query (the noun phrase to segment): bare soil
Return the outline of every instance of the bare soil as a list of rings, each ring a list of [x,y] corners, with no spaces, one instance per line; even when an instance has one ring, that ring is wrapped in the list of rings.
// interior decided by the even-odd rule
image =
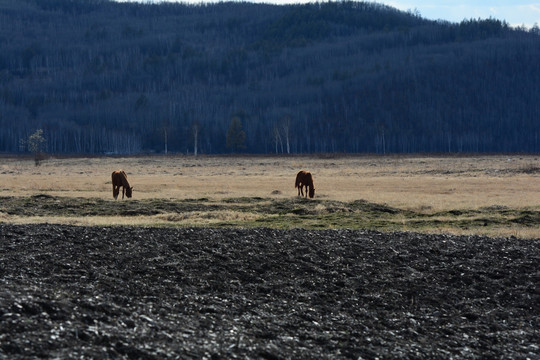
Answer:
[[[540,299],[540,239],[496,238],[405,233],[385,233],[361,230],[283,230],[263,228],[246,229],[109,227],[82,227],[62,225],[0,225],[0,358],[91,358],[148,359],[179,358],[186,359],[253,358],[270,359],[293,358],[509,358],[538,358],[540,351],[538,339]]]

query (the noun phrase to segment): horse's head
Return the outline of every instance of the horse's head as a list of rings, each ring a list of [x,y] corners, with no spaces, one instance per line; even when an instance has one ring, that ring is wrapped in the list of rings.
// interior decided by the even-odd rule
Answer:
[[[133,197],[132,196],[133,187],[127,187],[126,190],[126,196],[129,198]]]
[[[312,186],[310,186],[309,189],[309,197],[312,198],[314,197],[315,192],[315,188]]]

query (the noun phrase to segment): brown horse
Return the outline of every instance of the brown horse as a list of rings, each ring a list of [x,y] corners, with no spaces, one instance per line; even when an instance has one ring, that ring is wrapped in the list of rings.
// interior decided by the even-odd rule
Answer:
[[[116,170],[118,171],[113,171],[112,176],[113,196],[116,200],[119,194],[120,188],[122,186],[122,199],[124,198],[124,194],[129,198],[133,197],[132,196],[133,187],[130,187],[128,180],[127,182],[127,177],[126,173],[122,170]]]
[[[295,188],[298,188],[298,195],[299,197],[301,193],[303,197],[304,196],[303,187],[307,188],[306,189],[306,193],[305,196],[307,199],[308,193],[308,188],[309,190],[309,197],[312,198],[314,197],[315,190],[313,182],[312,174],[308,171],[301,170],[297,175],[295,183]]]

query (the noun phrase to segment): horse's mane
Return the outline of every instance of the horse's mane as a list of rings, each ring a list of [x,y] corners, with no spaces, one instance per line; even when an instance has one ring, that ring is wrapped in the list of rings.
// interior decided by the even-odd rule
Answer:
[[[309,172],[308,171],[305,175],[304,181],[305,180],[307,184],[306,185],[313,187],[313,181],[312,174]]]
[[[309,172],[308,171],[304,179],[305,183],[307,186],[309,190],[309,197],[312,198],[314,197],[314,193],[315,191],[312,174]]]
[[[122,184],[126,192],[127,197],[130,198],[132,195],[132,189],[127,179],[127,175],[126,175],[125,171],[121,170],[121,172],[120,172]]]
[[[120,176],[122,183],[122,184],[126,189],[131,187],[130,186],[129,183],[127,179],[127,175],[126,175],[125,171],[121,170],[120,172]]]

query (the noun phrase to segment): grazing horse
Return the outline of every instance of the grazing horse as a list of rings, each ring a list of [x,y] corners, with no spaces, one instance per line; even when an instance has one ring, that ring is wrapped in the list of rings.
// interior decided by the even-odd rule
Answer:
[[[112,173],[113,196],[116,200],[119,194],[120,188],[122,186],[122,199],[124,198],[124,194],[129,198],[133,197],[132,196],[133,187],[130,187],[128,180],[127,182],[127,177],[126,173],[122,170],[117,170]]]
[[[307,199],[308,193],[308,188],[309,190],[309,197],[312,198],[314,197],[315,190],[311,173],[308,171],[301,170],[297,175],[295,183],[295,188],[298,188],[298,195],[299,197],[301,193],[303,197],[304,196],[303,189],[304,186],[306,188],[306,192],[305,196]]]

